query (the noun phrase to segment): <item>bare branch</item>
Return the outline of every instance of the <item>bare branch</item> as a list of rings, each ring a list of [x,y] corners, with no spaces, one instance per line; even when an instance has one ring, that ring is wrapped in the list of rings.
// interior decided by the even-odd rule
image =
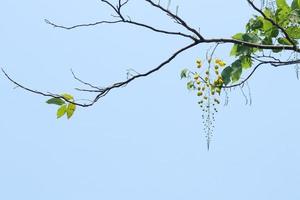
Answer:
[[[57,94],[53,94],[48,92],[47,93],[36,90],[31,89],[27,87],[26,87],[12,79],[5,71],[2,67],[1,69],[3,73],[9,81],[10,81],[17,86],[25,90],[26,91],[36,94],[41,95],[47,97],[60,98],[66,101],[66,102],[74,104],[82,107],[87,107],[91,105],[89,104],[82,104],[74,102],[71,101],[67,99],[63,96]]]
[[[132,77],[125,81],[116,83],[110,86],[103,89],[96,97],[94,102],[96,102],[101,98],[106,95],[109,91],[116,88],[121,88],[119,87],[125,86],[136,79],[140,78],[145,77],[159,70],[164,66],[169,63],[176,57],[181,53],[197,45],[197,43],[195,42],[191,44],[180,49],[174,53],[174,54],[154,68],[145,73],[138,74]]]
[[[90,91],[97,92],[102,89],[98,87],[93,85],[90,83],[86,82],[82,80],[76,76],[72,69],[71,68],[71,72],[73,76],[73,78],[81,83],[90,87],[94,89],[95,90],[85,90],[76,88],[78,89],[76,90],[85,91]]]
[[[266,64],[268,63],[259,63],[259,64],[255,66],[251,72],[244,80],[239,83],[227,86],[222,86],[222,88],[232,88],[243,85],[245,83],[251,78],[254,73],[261,65]]]
[[[107,24],[126,23],[134,25],[145,28],[151,30],[155,32],[161,33],[169,35],[176,35],[192,39],[193,41],[197,41],[196,40],[192,35],[185,34],[180,32],[175,32],[159,29],[152,26],[146,24],[133,21],[129,18],[129,20],[125,19],[121,12],[121,8],[129,2],[128,0],[122,3],[120,0],[119,3],[116,7],[109,2],[105,0],[100,0],[103,2],[113,9],[116,15],[112,15],[116,18],[119,18],[119,20],[111,21],[103,20],[105,21],[99,21],[92,23],[76,24],[78,25],[68,26],[58,25],[46,19],[45,20],[46,23],[51,25],[56,28],[60,28],[64,29],[69,30],[82,27],[97,26],[95,25]]]
[[[85,27],[94,26],[101,24],[112,24],[122,22],[122,20],[112,21],[100,21],[92,23],[80,24],[68,27],[66,26],[58,25],[46,19],[44,21],[48,24],[53,26],[55,28],[60,28],[69,30],[81,27]]]
[[[94,105],[99,99],[103,97],[107,94],[113,89],[119,88],[125,86],[129,83],[139,78],[145,77],[148,76],[157,71],[169,63],[181,53],[197,45],[196,41],[193,43],[188,45],[180,49],[167,59],[161,63],[156,67],[144,73],[138,74],[133,76],[125,81],[115,83],[110,86],[102,88],[97,87],[98,91],[93,90],[89,90],[79,89],[81,91],[94,92],[98,92],[98,94],[91,103],[85,104],[78,103],[76,102],[72,102],[64,97],[58,94],[46,93],[28,88],[17,82],[11,78],[10,77],[1,67],[1,69],[4,74],[12,83],[25,90],[29,92],[37,94],[48,97],[52,97],[64,99],[67,102],[72,103],[78,106],[84,107],[88,107]]]
[[[149,0],[145,0],[145,1],[150,3],[153,6],[159,9],[164,12],[175,20],[185,28],[196,35],[200,40],[204,40],[204,37],[197,31],[193,28],[188,25],[187,24],[186,22],[177,15],[172,13],[172,12],[167,9],[164,8],[158,4],[155,4],[153,1]]]

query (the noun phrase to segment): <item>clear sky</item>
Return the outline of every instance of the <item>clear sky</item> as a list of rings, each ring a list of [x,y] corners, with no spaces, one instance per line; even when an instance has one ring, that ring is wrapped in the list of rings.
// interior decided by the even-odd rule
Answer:
[[[45,104],[46,98],[17,89],[2,75],[0,76],[1,94],[0,165],[0,200],[94,200],[98,199],[111,200],[200,200],[228,200],[300,200],[300,139],[299,122],[300,82],[296,79],[294,67],[275,69],[267,66],[258,70],[250,82],[253,104],[247,106],[240,90],[233,90],[230,94],[229,106],[220,106],[210,151],[206,149],[205,135],[202,130],[201,113],[195,95],[186,90],[184,81],[179,80],[180,69],[187,67],[193,68],[196,57],[204,58],[208,46],[199,46],[181,55],[160,71],[148,77],[134,82],[126,87],[113,91],[93,107],[86,109],[79,107],[71,120],[63,119],[57,120],[55,115],[57,107]],[[78,1],[72,0],[30,0],[26,1],[2,0],[0,4],[0,65],[16,80],[25,85],[34,89],[59,93],[66,92],[74,94],[77,98],[87,98],[86,94],[77,92],[72,89],[81,86],[70,74],[71,67],[79,77],[100,86],[126,79],[126,69],[132,68],[139,72],[143,72],[158,64],[190,41],[175,37],[168,37],[126,24],[114,25],[106,25],[69,31],[54,28],[44,23],[45,17],[59,24],[72,25],[110,18],[111,11],[98,0]],[[176,5],[180,5],[179,14],[194,26],[199,27],[204,35],[210,37],[227,37],[244,30],[244,25],[248,18],[254,13],[245,1],[237,0],[195,1],[174,1],[170,8],[174,10]],[[132,0],[126,11],[132,19],[172,30],[182,29],[141,0]],[[217,52],[217,56],[229,62],[228,46],[221,46]]]

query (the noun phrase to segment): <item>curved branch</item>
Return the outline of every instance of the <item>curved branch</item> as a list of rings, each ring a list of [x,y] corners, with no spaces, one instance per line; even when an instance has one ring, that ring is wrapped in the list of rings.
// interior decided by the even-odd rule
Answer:
[[[289,65],[298,64],[300,63],[300,60],[294,60],[292,61],[262,61],[254,67],[250,74],[242,81],[236,84],[231,85],[227,86],[223,86],[222,88],[231,88],[243,85],[245,83],[251,78],[256,70],[262,65],[269,64],[275,67],[285,66]]]
[[[240,86],[247,82],[254,73],[258,68],[260,66],[264,64],[269,64],[267,63],[259,63],[259,64],[255,66],[251,72],[244,80],[239,83],[227,86],[222,86],[222,88],[231,88],[235,87]]]
[[[122,20],[112,21],[99,21],[92,23],[80,24],[68,27],[66,26],[58,25],[46,19],[43,20],[48,24],[51,25],[55,28],[60,28],[69,30],[81,27],[85,27],[94,26],[101,24],[113,24],[117,23],[122,22]]]
[[[98,88],[97,86],[98,91],[92,90],[94,91],[87,90],[83,90],[81,91],[94,92],[98,92],[98,95],[91,102],[91,103],[86,104],[76,103],[78,102],[73,102],[58,94],[46,93],[28,88],[14,80],[5,72],[3,68],[1,68],[1,69],[4,74],[12,83],[21,88],[29,92],[40,95],[48,97],[52,97],[64,99],[67,102],[72,103],[78,106],[85,107],[89,107],[93,105],[102,97],[103,97],[111,91],[111,90],[125,86],[135,80],[139,78],[145,77],[157,71],[169,63],[176,57],[181,53],[197,45],[199,43],[195,42],[193,43],[188,45],[180,49],[167,59],[161,63],[156,67],[144,73],[138,74],[125,81],[119,82],[107,87],[103,88]]]
[[[155,32],[161,33],[169,35],[177,35],[192,39],[193,40],[195,41],[195,39],[193,36],[179,32],[165,31],[167,30],[158,29],[149,25],[133,21],[129,20],[125,20],[109,21],[99,21],[92,23],[76,24],[78,25],[68,26],[58,25],[46,19],[45,18],[45,22],[50,25],[51,25],[56,28],[59,28],[69,30],[78,28],[83,27],[95,26],[103,24],[111,24],[122,23],[126,23],[134,25],[145,28],[151,30]]]
[[[98,94],[94,101],[95,104],[99,99],[107,94],[110,90],[124,86],[133,81],[136,79],[140,78],[145,77],[159,70],[164,66],[169,63],[176,57],[181,53],[197,45],[199,43],[195,42],[191,44],[184,47],[177,51],[171,56],[163,62],[156,67],[152,69],[145,73],[138,74],[125,81],[116,83],[111,86],[104,89]]]
[[[43,96],[47,97],[60,98],[64,100],[69,103],[75,104],[75,105],[83,107],[87,107],[89,105],[85,104],[82,104],[70,101],[71,100],[67,99],[63,96],[57,94],[47,93],[36,90],[31,89],[17,82],[10,77],[2,67],[1,70],[8,80],[10,81],[18,87],[19,87],[25,90],[26,91]]]

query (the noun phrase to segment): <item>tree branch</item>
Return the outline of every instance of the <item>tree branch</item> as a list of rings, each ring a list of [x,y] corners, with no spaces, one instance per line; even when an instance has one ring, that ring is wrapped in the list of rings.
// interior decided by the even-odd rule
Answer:
[[[12,83],[21,88],[29,92],[48,97],[52,97],[64,99],[66,101],[70,103],[72,103],[78,106],[85,107],[89,107],[95,104],[99,99],[103,97],[111,91],[111,90],[125,86],[135,80],[139,78],[145,77],[148,76],[157,71],[169,63],[181,53],[197,45],[196,41],[193,43],[188,45],[180,49],[167,59],[161,63],[156,67],[144,73],[138,74],[133,76],[125,81],[115,83],[110,86],[102,88],[97,87],[98,91],[92,90],[94,91],[88,90],[83,90],[81,91],[94,92],[98,92],[97,96],[92,100],[91,99],[91,103],[85,104],[78,103],[76,102],[72,102],[60,95],[56,94],[49,93],[45,93],[40,91],[31,89],[21,84],[14,80],[7,74],[3,68],[1,68],[1,69],[4,74]]]
[[[97,26],[95,25],[107,24],[126,23],[134,25],[145,28],[151,30],[155,32],[161,33],[169,35],[176,35],[192,39],[193,41],[197,41],[196,40],[192,35],[185,34],[180,32],[175,32],[159,29],[152,26],[146,24],[133,21],[131,19],[127,20],[122,14],[121,11],[122,7],[128,3],[129,2],[128,0],[123,3],[120,0],[119,3],[116,7],[109,2],[105,0],[100,0],[103,2],[113,9],[116,15],[115,17],[116,17],[121,19],[113,21],[109,21],[103,20],[105,21],[99,21],[92,23],[76,24],[78,25],[68,26],[58,25],[46,19],[45,20],[46,23],[51,25],[56,28],[60,28],[64,29],[69,30],[82,27]]]
[[[204,40],[204,37],[197,31],[193,28],[188,25],[187,24],[185,21],[178,16],[174,14],[170,11],[164,8],[158,4],[155,4],[153,1],[149,0],[145,0],[145,1],[150,3],[153,6],[157,8],[166,13],[166,14],[174,19],[185,28],[196,35],[200,40]]]
[[[118,82],[106,87],[98,87],[91,84],[80,79],[72,72],[74,78],[83,84],[91,88],[92,89],[82,89],[76,88],[77,90],[85,92],[91,92],[95,93],[95,97],[86,104],[76,102],[72,102],[60,95],[56,94],[42,92],[28,88],[12,79],[3,69],[1,69],[7,79],[17,86],[29,92],[48,97],[60,98],[70,103],[83,107],[88,107],[93,105],[112,90],[118,88],[123,87],[137,79],[148,76],[164,67],[176,58],[181,53],[198,45],[203,44],[215,43],[220,44],[236,44],[249,47],[256,48],[263,50],[286,50],[300,53],[300,49],[294,44],[289,36],[282,27],[277,24],[271,19],[265,16],[265,14],[260,10],[249,0],[247,0],[253,8],[262,14],[265,19],[269,21],[275,26],[283,32],[288,40],[290,39],[293,45],[267,45],[248,42],[234,39],[218,38],[206,39],[201,34],[191,27],[182,19],[168,10],[150,0],[144,0],[153,6],[161,10],[190,32],[196,35],[198,38],[191,35],[179,32],[175,32],[158,29],[152,26],[126,19],[122,13],[122,7],[126,5],[129,1],[118,0],[118,4],[115,6],[107,0],[100,0],[114,10],[118,19],[114,21],[99,21],[94,23],[80,24],[68,27],[55,24],[46,19],[45,22],[55,27],[70,30],[76,28],[94,26],[102,24],[107,24],[126,23],[145,28],[162,34],[171,35],[176,35],[191,39],[194,42],[176,51],[169,57],[153,68],[143,73],[138,73],[129,77],[124,81]],[[223,86],[223,88],[230,88],[239,86],[243,84],[252,76],[259,66],[266,64],[270,64],[275,67],[300,63],[300,60],[287,61],[273,60],[264,61],[257,59],[260,63],[256,65],[248,76],[244,80],[239,83],[227,86]]]

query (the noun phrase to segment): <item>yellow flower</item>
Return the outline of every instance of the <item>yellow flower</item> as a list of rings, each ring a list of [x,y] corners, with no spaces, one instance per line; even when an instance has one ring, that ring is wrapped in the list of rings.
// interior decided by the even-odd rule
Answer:
[[[223,81],[223,79],[219,79],[219,83],[221,84],[225,83]]]
[[[227,64],[224,62],[222,62],[218,64],[222,67],[223,67]]]
[[[217,59],[216,58],[215,63],[222,67],[223,67],[227,64],[225,62],[219,59]]]
[[[216,64],[220,64],[218,63],[223,62],[219,59],[216,59],[215,62]]]
[[[197,59],[196,62],[197,67],[200,68],[202,65],[202,63],[200,59]]]

